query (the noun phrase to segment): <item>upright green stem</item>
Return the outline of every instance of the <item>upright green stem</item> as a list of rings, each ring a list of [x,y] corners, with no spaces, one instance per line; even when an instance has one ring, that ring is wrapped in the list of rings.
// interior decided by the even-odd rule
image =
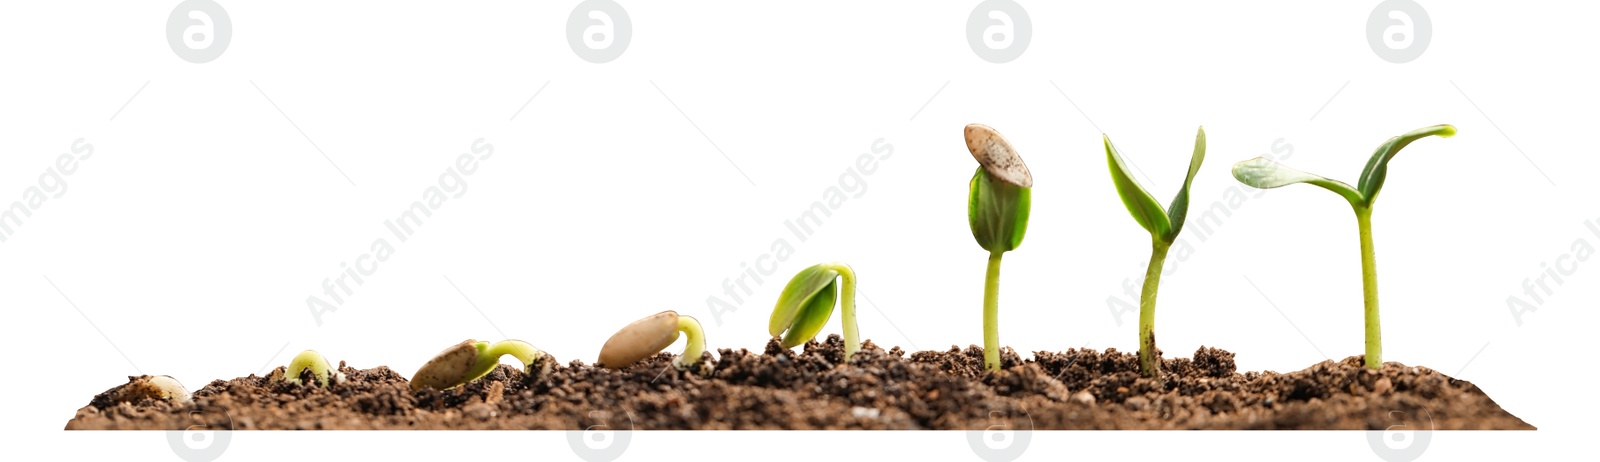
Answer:
[[[1155,377],[1159,375],[1161,363],[1154,354],[1156,350],[1154,328],[1157,293],[1165,259],[1170,247],[1170,243],[1157,239],[1152,239],[1152,254],[1148,264],[1140,299],[1139,341],[1139,359],[1141,374],[1147,377]]]
[[[1358,221],[1362,260],[1365,321],[1365,353],[1364,362],[1369,369],[1381,369],[1382,363],[1381,326],[1380,326],[1378,293],[1375,257],[1371,226],[1371,209],[1367,207],[1357,207],[1355,211]]]
[[[674,364],[677,369],[682,370],[699,361],[706,349],[705,335],[701,326],[695,318],[687,316],[678,316],[678,330],[684,333],[687,337],[684,351],[677,359]]]
[[[841,320],[845,346],[845,362],[848,363],[855,353],[859,351],[861,342],[859,335],[855,308],[856,276],[851,266],[841,263],[834,263],[830,267],[839,273],[841,282],[840,293]]]
[[[988,261],[985,286],[983,322],[984,326],[984,345],[985,367],[990,370],[999,370],[1001,366],[999,353],[998,316],[998,300],[1000,269],[1003,252],[991,252]]]

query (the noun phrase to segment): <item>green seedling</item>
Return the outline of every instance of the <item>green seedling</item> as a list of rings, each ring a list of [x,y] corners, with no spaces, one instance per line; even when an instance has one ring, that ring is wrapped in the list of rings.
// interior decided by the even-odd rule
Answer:
[[[1358,182],[1354,187],[1342,182],[1290,168],[1260,157],[1237,163],[1232,170],[1234,177],[1244,184],[1263,189],[1273,188],[1296,183],[1311,184],[1333,192],[1345,199],[1354,210],[1358,223],[1362,264],[1365,313],[1365,365],[1372,369],[1380,369],[1382,365],[1382,353],[1376,268],[1371,228],[1371,210],[1386,178],[1387,164],[1400,150],[1416,140],[1430,136],[1451,137],[1457,132],[1452,125],[1444,124],[1414,130],[1388,140],[1378,147],[1363,169]]]
[[[860,348],[860,343],[854,302],[855,298],[856,275],[850,266],[837,262],[815,265],[802,270],[791,279],[781,293],[769,321],[769,333],[775,337],[781,337],[782,348],[791,348],[805,343],[815,337],[830,318],[837,300],[842,309],[841,322],[844,331],[845,363],[849,361]]]
[[[1134,179],[1122,157],[1107,135],[1102,137],[1112,178],[1121,200],[1137,223],[1151,235],[1152,253],[1148,264],[1140,299],[1139,340],[1139,362],[1142,375],[1153,378],[1159,374],[1161,364],[1156,355],[1156,341],[1154,331],[1154,319],[1159,281],[1168,251],[1183,227],[1188,209],[1191,184],[1204,159],[1206,144],[1205,134],[1202,126],[1198,131],[1186,179],[1168,208],[1164,210],[1158,201]]]
[[[305,350],[293,358],[284,373],[282,378],[290,383],[301,384],[300,376],[303,371],[309,369],[317,381],[318,385],[326,387],[331,383],[338,383],[344,381],[344,374],[338,371],[320,354],[312,350]]]
[[[669,310],[633,322],[617,332],[603,345],[598,362],[601,367],[617,369],[631,365],[659,352],[679,339],[680,333],[687,336],[685,349],[673,363],[676,369],[685,370],[699,362],[706,349],[705,335],[700,323],[693,317],[680,315]]]
[[[993,129],[982,124],[972,124],[964,127],[965,140],[970,152],[980,165],[969,184],[968,216],[972,234],[982,248],[990,252],[986,274],[983,317],[985,366],[990,370],[1000,370],[998,327],[998,296],[1001,259],[1003,254],[1018,247],[1022,241],[1026,230],[1031,206],[1031,188],[1033,181],[1030,172],[1013,146]]]
[[[444,390],[463,385],[486,375],[498,366],[501,356],[510,355],[523,362],[525,373],[531,376],[545,375],[556,363],[549,355],[525,342],[517,340],[505,340],[493,344],[469,339],[444,350],[419,368],[409,386],[414,390],[429,388]]]

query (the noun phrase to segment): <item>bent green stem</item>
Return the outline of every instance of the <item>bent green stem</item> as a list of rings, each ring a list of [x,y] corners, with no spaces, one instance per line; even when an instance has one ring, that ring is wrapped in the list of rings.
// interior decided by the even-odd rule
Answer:
[[[1378,293],[1374,246],[1372,238],[1370,207],[1354,207],[1358,222],[1362,262],[1365,323],[1365,353],[1364,360],[1366,367],[1376,370],[1382,367],[1382,351]]]
[[[525,342],[517,340],[503,340],[492,345],[488,342],[477,342],[478,355],[473,367],[461,383],[469,383],[486,375],[498,365],[501,357],[509,354],[523,363],[525,372],[529,372],[533,364],[543,355],[542,351]]]
[[[855,306],[856,276],[851,267],[845,263],[836,262],[828,264],[828,268],[838,272],[841,284],[840,291],[841,322],[843,331],[845,354],[845,362],[848,363],[855,353],[859,351],[861,343],[858,328]]]
[[[1157,293],[1164,263],[1171,244],[1159,239],[1152,239],[1152,254],[1147,269],[1140,300],[1139,337],[1139,359],[1141,374],[1147,377],[1155,377],[1159,375],[1161,363],[1155,356],[1156,349],[1154,328]]]
[[[984,331],[984,347],[985,367],[990,370],[1000,370],[1001,366],[999,353],[998,316],[998,300],[1000,269],[1003,252],[991,252],[988,261],[985,284],[983,321]]]
[[[684,351],[674,362],[674,367],[680,370],[686,369],[700,360],[706,349],[706,342],[704,333],[701,325],[695,318],[688,316],[679,316],[677,325],[679,331],[686,335],[686,343]]]

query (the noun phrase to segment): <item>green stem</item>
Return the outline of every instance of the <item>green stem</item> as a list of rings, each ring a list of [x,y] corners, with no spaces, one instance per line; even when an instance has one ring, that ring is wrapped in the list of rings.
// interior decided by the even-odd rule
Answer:
[[[1364,361],[1367,367],[1375,370],[1380,369],[1383,363],[1382,358],[1381,332],[1376,267],[1371,227],[1371,209],[1367,207],[1357,207],[1355,211],[1358,221],[1362,260],[1365,324],[1365,352]]]
[[[1141,374],[1147,377],[1155,377],[1159,375],[1161,365],[1155,354],[1156,349],[1154,328],[1157,293],[1164,263],[1171,244],[1154,238],[1152,245],[1152,254],[1148,264],[1140,300],[1139,340],[1139,359]]]
[[[480,342],[476,343],[479,353],[472,369],[461,384],[469,383],[488,374],[499,364],[499,358],[506,355],[510,355],[521,361],[526,371],[543,355],[542,351],[525,342],[517,340],[504,340],[491,345],[487,342]]]
[[[859,351],[861,342],[859,334],[855,308],[856,276],[851,267],[843,263],[831,263],[830,268],[839,273],[841,285],[840,290],[841,323],[843,331],[845,354],[845,362],[848,363],[855,353]]]
[[[686,334],[686,344],[683,353],[675,360],[674,365],[679,370],[685,369],[699,361],[706,350],[705,336],[701,325],[695,318],[688,316],[678,316],[678,330]]]
[[[984,347],[985,367],[990,370],[1000,370],[1001,366],[999,353],[998,312],[1000,266],[1003,252],[991,252],[988,261],[985,286],[983,322],[984,326]]]

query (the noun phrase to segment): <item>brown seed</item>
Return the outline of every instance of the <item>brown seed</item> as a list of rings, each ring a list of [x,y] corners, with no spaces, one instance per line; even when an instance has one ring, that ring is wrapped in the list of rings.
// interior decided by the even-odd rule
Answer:
[[[624,327],[607,340],[602,348],[597,365],[612,369],[619,369],[637,362],[654,354],[671,345],[679,337],[678,322],[679,314],[669,310],[636,321]]]
[[[410,383],[411,389],[416,390],[424,388],[447,389],[461,384],[476,362],[478,354],[477,341],[470,339],[445,349],[418,369]]]
[[[983,168],[995,177],[1023,188],[1031,188],[1033,180],[1030,172],[1014,147],[996,131],[990,127],[979,124],[971,124],[965,127],[965,139],[970,152]]]
[[[116,392],[113,399],[118,402],[136,403],[144,399],[157,400],[168,400],[177,404],[185,404],[191,401],[191,395],[180,383],[170,376],[153,376],[146,375],[132,378]]]

